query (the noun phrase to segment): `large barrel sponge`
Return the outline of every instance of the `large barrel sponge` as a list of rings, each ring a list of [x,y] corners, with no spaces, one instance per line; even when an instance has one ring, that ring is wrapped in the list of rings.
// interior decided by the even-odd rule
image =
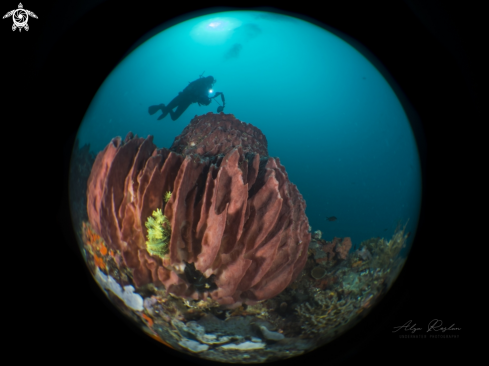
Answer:
[[[126,265],[132,269],[134,282],[137,287],[150,283],[163,284],[172,294],[193,299],[204,299],[209,296],[223,305],[234,306],[243,303],[251,304],[274,297],[286,288],[297,276],[305,265],[310,237],[308,220],[305,214],[305,201],[295,185],[290,182],[285,169],[278,158],[268,157],[266,138],[258,128],[238,120],[232,115],[208,113],[194,118],[169,149],[157,149],[149,135],[146,139],[128,134],[123,142],[120,137],[114,138],[96,158],[88,182],[88,218],[93,227],[104,239],[109,247],[121,251]],[[147,229],[144,223],[156,208],[161,208],[171,224],[171,236],[168,253],[164,258],[149,253],[146,246]],[[189,273],[199,275],[213,285],[199,286],[189,278]],[[171,199],[165,205],[163,200],[165,193],[172,191]]]

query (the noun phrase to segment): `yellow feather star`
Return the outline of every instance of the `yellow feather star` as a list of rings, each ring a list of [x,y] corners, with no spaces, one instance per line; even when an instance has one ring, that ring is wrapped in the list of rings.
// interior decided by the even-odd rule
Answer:
[[[145,225],[148,230],[147,240],[146,243],[147,251],[152,255],[156,255],[162,258],[168,253],[169,249],[168,247],[171,236],[171,224],[166,216],[164,216],[162,212],[159,208],[152,212],[153,217],[149,216],[146,221]]]

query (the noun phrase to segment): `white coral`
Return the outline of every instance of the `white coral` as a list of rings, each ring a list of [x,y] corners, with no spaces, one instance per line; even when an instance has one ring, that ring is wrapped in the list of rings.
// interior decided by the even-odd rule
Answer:
[[[134,292],[134,287],[130,285],[126,286],[122,289],[122,288],[110,275],[106,275],[97,268],[95,274],[95,278],[101,287],[105,289],[109,290],[113,293],[119,298],[130,308],[137,311],[143,311],[143,298],[138,294]]]

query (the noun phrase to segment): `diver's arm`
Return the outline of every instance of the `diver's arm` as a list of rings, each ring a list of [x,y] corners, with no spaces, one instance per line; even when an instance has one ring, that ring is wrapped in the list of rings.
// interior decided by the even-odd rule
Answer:
[[[211,103],[211,99],[207,97],[200,97],[202,98],[198,99],[197,104],[198,102],[199,106],[204,105],[206,106],[210,104]]]
[[[221,97],[221,99],[223,103],[223,108],[225,105],[225,101],[224,94],[221,92],[216,92],[216,94],[212,97],[210,98],[214,98],[220,95]]]

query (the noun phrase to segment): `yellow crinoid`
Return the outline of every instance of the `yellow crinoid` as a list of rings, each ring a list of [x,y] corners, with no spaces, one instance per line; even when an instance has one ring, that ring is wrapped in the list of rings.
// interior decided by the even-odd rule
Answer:
[[[164,195],[163,199],[166,204],[170,199],[172,194],[172,192],[171,191],[167,191]]]
[[[162,211],[158,207],[147,219],[145,225],[148,231],[146,245],[147,251],[152,255],[156,255],[162,258],[168,253],[169,249],[168,248],[171,236],[171,225],[167,217],[163,215]]]

